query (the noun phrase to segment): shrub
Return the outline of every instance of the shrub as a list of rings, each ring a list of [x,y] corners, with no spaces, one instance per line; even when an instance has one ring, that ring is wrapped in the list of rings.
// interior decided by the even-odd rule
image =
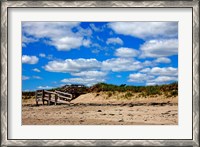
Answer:
[[[125,95],[126,98],[132,97],[134,95],[130,92],[127,92]]]
[[[174,90],[170,92],[170,95],[175,97],[176,96],[178,95],[178,90]]]
[[[112,95],[112,92],[108,92],[107,95],[109,97],[113,96]]]

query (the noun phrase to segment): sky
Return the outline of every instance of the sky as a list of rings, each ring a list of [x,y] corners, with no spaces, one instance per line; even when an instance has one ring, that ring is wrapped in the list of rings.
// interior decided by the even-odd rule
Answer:
[[[47,89],[62,86],[68,84],[82,84],[89,86],[102,82],[106,83],[119,85],[123,84],[139,86],[168,84],[179,80],[178,79],[178,22],[22,22],[22,91],[30,91],[38,89]]]

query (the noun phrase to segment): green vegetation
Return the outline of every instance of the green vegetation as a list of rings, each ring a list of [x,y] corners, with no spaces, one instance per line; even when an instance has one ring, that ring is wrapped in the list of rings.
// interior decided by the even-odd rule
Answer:
[[[99,83],[93,86],[89,87],[81,86],[82,87],[72,86],[65,86],[57,88],[51,89],[48,91],[53,91],[58,90],[60,91],[72,93],[74,96],[74,97],[78,97],[79,95],[91,92],[106,92],[108,98],[114,95],[116,95],[116,92],[119,92],[124,93],[123,98],[129,99],[134,96],[132,95],[136,93],[138,93],[136,96],[136,98],[142,97],[146,97],[145,98],[149,96],[154,97],[156,97],[162,94],[166,97],[174,97],[178,95],[178,82],[175,82],[170,84],[164,85],[146,86],[131,86],[124,84],[119,85],[121,86],[116,85],[103,83]],[[34,90],[29,92],[22,92],[23,97],[24,99],[28,99],[34,96],[35,94]]]
[[[123,97],[130,97],[134,95],[131,93],[140,93],[139,96],[140,97],[155,96],[160,95],[164,93],[166,95],[173,96],[177,96],[178,94],[178,82],[176,82],[171,84],[166,85],[162,85],[148,86],[130,86],[123,84],[119,86],[111,84],[101,83],[99,83],[89,88],[89,91],[92,92],[99,92],[101,91],[108,92],[107,94],[109,97],[113,95],[111,94],[114,94],[114,92],[126,92],[125,96]]]

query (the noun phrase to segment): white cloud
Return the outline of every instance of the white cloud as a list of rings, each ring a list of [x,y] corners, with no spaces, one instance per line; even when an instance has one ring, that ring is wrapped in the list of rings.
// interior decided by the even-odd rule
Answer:
[[[117,49],[116,50],[115,55],[119,57],[126,57],[124,58],[130,57],[134,57],[138,56],[139,52],[139,51],[134,49],[122,47]]]
[[[157,83],[153,82],[147,82],[146,85],[148,86],[159,85]]]
[[[111,70],[115,72],[126,71],[132,71],[137,70],[142,68],[142,63],[138,61],[135,61],[131,58],[113,58],[106,60],[102,62],[102,70]]]
[[[78,49],[83,43],[83,38],[81,37],[76,37],[66,36],[62,38],[58,38],[52,39],[52,42],[51,40],[50,44],[55,46],[59,51],[68,51],[72,49]]]
[[[123,77],[120,75],[115,76],[118,78],[119,78]]]
[[[145,60],[142,64],[145,66],[155,66],[155,64],[151,61],[146,60],[146,62]]]
[[[150,40],[145,42],[140,48],[140,49],[142,52],[141,56],[142,58],[145,57],[164,57],[168,56],[177,55],[178,53],[178,40],[176,39],[166,39],[164,40]]]
[[[40,72],[40,70],[36,68],[33,68],[35,69],[31,69],[36,72]]]
[[[61,82],[71,84],[83,84],[89,86],[93,85],[100,82],[105,82],[105,80],[100,78],[86,78],[82,77],[80,78],[70,78],[61,80]]]
[[[106,44],[118,44],[123,45],[123,41],[118,37],[116,38],[108,38],[106,42]]]
[[[162,74],[162,76],[166,75],[171,76],[177,76],[178,74],[178,69],[173,67],[161,67],[163,68],[159,67],[152,67],[154,68],[149,69],[151,68],[147,68],[140,70],[140,72],[147,73],[151,75],[157,75],[161,76]]]
[[[98,71],[81,71],[83,72],[74,73],[70,73],[74,76],[87,77],[89,78],[94,77],[102,77],[106,76],[107,73],[106,72]]]
[[[40,53],[39,56],[43,58],[47,56],[43,53]]]
[[[39,60],[36,56],[32,56],[24,55],[22,57],[22,63],[29,64],[36,64]]]
[[[151,71],[151,69],[150,68],[147,68],[140,70],[140,72],[145,73],[147,73]]]
[[[22,38],[22,46],[25,47],[26,47],[26,45],[33,42],[37,42],[38,40],[38,39],[31,37],[27,37],[23,35]]]
[[[147,80],[152,79],[155,77],[153,76],[148,76],[147,74],[137,73],[133,73],[135,74],[130,74],[129,77],[128,82],[134,82],[138,83],[145,82]]]
[[[82,44],[84,45],[82,46],[89,47],[90,47],[91,43],[91,40],[87,39],[84,39]]]
[[[49,60],[51,60],[55,59],[52,54],[47,55],[43,53],[41,53],[38,55],[42,58],[45,58]]]
[[[157,78],[149,80],[147,80],[146,85],[155,85],[168,84],[173,82],[178,81],[178,77],[176,76],[158,76]]]
[[[33,76],[34,79],[43,79],[39,76]]]
[[[177,68],[169,67],[162,67],[164,68],[156,67],[151,68],[153,69],[147,68],[145,68],[139,71],[139,73],[131,74],[129,76],[128,82],[135,82],[139,83],[143,82],[147,84],[145,85],[154,85],[167,84],[176,81],[178,81],[178,70]]]
[[[97,49],[93,49],[92,52],[92,53],[97,54],[101,51]]]
[[[67,59],[63,61],[52,61],[48,62],[48,64],[44,66],[44,69],[51,72],[70,72],[68,73],[75,72],[86,71],[100,68],[101,64],[100,62],[95,59],[86,59],[81,58],[77,59]]]
[[[96,25],[92,23],[91,25],[90,23],[90,26],[92,29],[93,30],[96,32],[100,32],[103,31],[103,28],[98,27],[94,26]]]
[[[153,38],[168,38],[177,37],[178,33],[178,22],[113,22],[108,24],[108,26],[116,32],[114,33],[120,34],[132,36],[144,39]]]
[[[27,80],[31,78],[27,76],[22,76],[22,80]]]
[[[162,67],[164,68],[157,67],[153,67],[149,73],[149,74],[163,76],[165,75],[170,76],[177,76],[178,74],[178,69],[177,68],[169,67]]]
[[[46,86],[39,86],[36,88],[41,89],[52,89],[54,87]]]
[[[64,36],[69,33],[70,34],[72,34],[71,29],[75,27],[79,26],[79,22],[23,22],[22,27],[25,34],[31,35],[38,38],[48,37],[49,38],[60,37]]]
[[[173,81],[177,81],[179,79],[176,77],[164,76],[160,76],[158,77],[154,80],[152,81],[159,83],[161,83]]]
[[[24,35],[31,36],[36,39],[45,38],[47,44],[55,46],[57,49],[58,50],[68,51],[72,49],[76,49],[80,47],[80,46],[84,46],[88,47],[90,43],[88,40],[83,40],[84,36],[90,36],[92,32],[90,29],[84,29],[79,26],[80,23],[78,22],[23,22],[23,31]],[[77,31],[75,32],[72,31],[73,28],[76,28]]]
[[[157,58],[154,62],[159,63],[170,63],[172,61],[168,58],[164,57],[159,57],[161,58]]]

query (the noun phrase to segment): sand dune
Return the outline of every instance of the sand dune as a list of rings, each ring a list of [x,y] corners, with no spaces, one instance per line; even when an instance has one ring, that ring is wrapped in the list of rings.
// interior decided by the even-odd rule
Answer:
[[[178,125],[178,97],[168,98],[159,97],[137,98],[137,94],[128,100],[120,99],[119,98],[122,93],[118,93],[108,98],[106,93],[88,93],[78,97],[67,104],[63,105],[50,105],[52,106],[43,105],[35,106],[35,102],[34,99],[23,100],[22,115],[22,124],[25,125]]]

